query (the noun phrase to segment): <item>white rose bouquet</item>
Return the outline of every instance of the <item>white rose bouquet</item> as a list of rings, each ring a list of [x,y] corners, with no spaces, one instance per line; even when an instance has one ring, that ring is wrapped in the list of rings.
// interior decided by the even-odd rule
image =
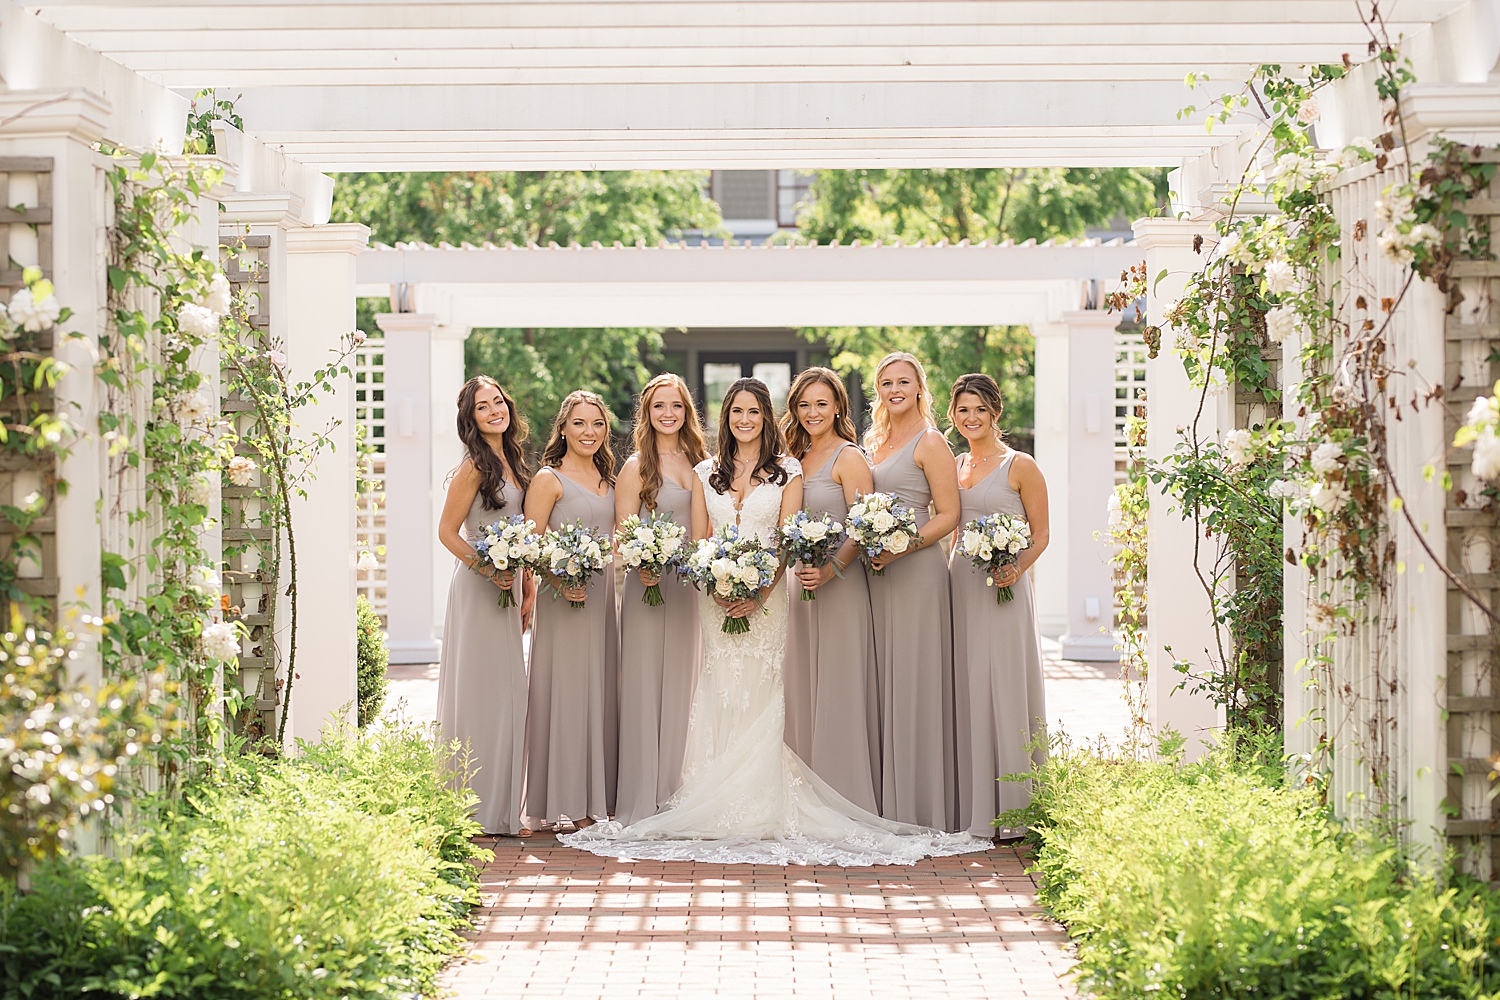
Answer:
[[[602,573],[611,560],[609,537],[575,521],[548,532],[542,537],[540,567],[559,580],[564,588],[586,587],[592,576]],[[569,601],[572,608],[585,608],[585,601]]]
[[[993,587],[1003,568],[1017,563],[1019,553],[1033,544],[1028,522],[1020,517],[996,513],[977,518],[965,525],[959,544],[960,550],[980,569],[987,573],[986,584]],[[1011,601],[1014,596],[1012,586],[997,587],[997,604]]]
[[[515,573],[518,581],[520,572],[538,565],[542,550],[542,539],[536,532],[535,523],[520,515],[513,515],[509,519],[496,522],[485,527],[473,544],[478,560],[474,567],[475,571],[488,578],[493,578],[492,570]],[[515,606],[516,582],[508,589],[501,589],[497,606],[503,609]]]
[[[643,519],[636,514],[621,521],[616,536],[622,564],[627,570],[643,570],[659,578],[677,560],[687,533],[685,528],[675,522],[670,514],[655,512]],[[642,600],[647,606],[657,607],[664,603],[659,582],[646,587]]]
[[[895,494],[873,492],[859,497],[849,509],[844,522],[848,536],[857,542],[867,561],[875,559],[883,552],[899,555],[918,542],[919,536],[915,511],[902,503]],[[871,568],[875,575],[884,575],[884,570]]]
[[[827,514],[815,518],[803,509],[787,516],[780,529],[780,540],[783,552],[788,562],[797,561],[809,567],[820,568],[828,563],[844,541],[844,526]],[[816,600],[816,592],[803,588],[801,599],[805,601]]]
[[[698,542],[692,553],[679,565],[678,573],[701,590],[706,589],[724,600],[735,601],[751,598],[774,580],[780,561],[775,551],[766,548],[752,536],[741,538],[735,525],[726,525],[713,535]],[[748,618],[726,617],[721,630],[729,634],[743,634],[751,631]]]

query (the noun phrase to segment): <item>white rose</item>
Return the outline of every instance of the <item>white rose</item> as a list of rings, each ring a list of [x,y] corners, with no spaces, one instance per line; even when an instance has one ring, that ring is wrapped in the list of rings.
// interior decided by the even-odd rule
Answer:
[[[188,487],[188,499],[190,503],[206,507],[211,507],[214,499],[214,488],[215,484],[209,474],[201,473],[193,478]]]
[[[178,326],[180,331],[189,336],[204,339],[214,336],[218,329],[218,318],[213,311],[203,306],[189,304],[183,306],[178,313]]]
[[[1306,125],[1311,124],[1319,119],[1319,106],[1315,98],[1309,97],[1301,102],[1297,110],[1297,119],[1300,124]]]
[[[1118,492],[1112,492],[1107,502],[1108,522],[1111,528],[1118,528],[1124,522],[1124,515],[1122,501]]]
[[[1283,304],[1270,309],[1265,315],[1268,339],[1274,344],[1279,344],[1299,333],[1303,328],[1301,317],[1296,308],[1290,304]]]
[[[736,564],[731,560],[727,558],[714,559],[710,567],[713,576],[720,581],[724,581],[732,578],[737,569]]]
[[[287,363],[287,356],[282,352],[278,350],[271,350],[266,352],[267,357],[277,368],[284,368]]]
[[[1482,480],[1489,481],[1500,479],[1500,437],[1497,437],[1495,426],[1486,426],[1481,431],[1479,437],[1474,440],[1473,448],[1472,468],[1475,476]]]
[[[1240,467],[1246,465],[1250,459],[1247,452],[1251,439],[1250,431],[1244,429],[1238,429],[1228,433],[1225,438],[1223,448],[1225,454],[1232,467]]]
[[[649,527],[643,525],[635,530],[634,537],[637,541],[648,545],[655,540],[655,532]]]
[[[683,540],[682,535],[673,535],[666,538],[662,541],[661,549],[664,556],[670,556],[676,553],[681,547]]]
[[[971,529],[965,531],[962,538],[962,547],[965,554],[972,556],[979,550],[982,540],[980,533]]]
[[[1268,262],[1264,270],[1264,276],[1267,287],[1271,292],[1280,295],[1294,292],[1298,290],[1300,286],[1294,265],[1289,261],[1283,258],[1278,258]]]
[[[1413,199],[1411,195],[1393,191],[1388,187],[1385,196],[1375,202],[1375,211],[1378,219],[1395,226],[1414,220]]]
[[[757,587],[760,577],[759,569],[753,565],[741,565],[738,570],[737,578],[739,582],[748,587]]]
[[[828,529],[824,523],[815,521],[803,525],[803,534],[806,539],[816,542],[821,540],[826,537]]]
[[[1289,151],[1276,159],[1276,176],[1290,192],[1300,192],[1311,186],[1316,176],[1316,168],[1313,159]]]
[[[189,573],[189,586],[196,591],[206,596],[215,597],[219,594],[221,583],[218,573],[209,565],[200,564],[193,567]]]
[[[233,623],[220,622],[205,625],[202,631],[202,642],[205,653],[213,659],[226,662],[234,659],[239,655],[240,649],[239,631]]]
[[[890,535],[886,542],[885,547],[888,551],[898,555],[904,552],[909,546],[911,542],[910,536],[904,531],[898,530]]]
[[[1500,416],[1500,397],[1489,397],[1481,396],[1476,398],[1467,414],[1465,423],[1471,425],[1482,425],[1493,422]]]
[[[15,324],[30,332],[37,332],[53,325],[60,318],[61,306],[55,295],[48,295],[39,301],[35,299],[31,288],[22,288],[14,294],[8,306],[9,317]]]
[[[881,510],[874,514],[871,520],[872,525],[875,530],[882,534],[891,530],[896,525],[896,519],[889,511]]]
[[[255,462],[247,456],[237,455],[230,460],[227,470],[231,483],[236,486],[246,487],[251,485],[257,468]]]
[[[1327,476],[1339,468],[1344,452],[1341,446],[1337,442],[1327,441],[1317,447],[1311,455],[1311,464],[1314,471],[1321,476]]]
[[[733,583],[727,579],[718,579],[715,585],[715,591],[719,596],[724,597],[729,596],[733,589]]]
[[[1342,508],[1349,497],[1349,492],[1342,483],[1317,482],[1313,484],[1309,493],[1313,505],[1326,513],[1332,513]]]
[[[357,565],[358,570],[362,572],[369,572],[378,569],[379,563],[375,554],[368,549],[362,549],[359,554]]]
[[[196,391],[189,393],[180,393],[175,400],[175,408],[179,418],[191,423],[206,418],[210,413],[210,402],[202,392]]]
[[[231,308],[231,287],[225,275],[217,271],[210,280],[207,293],[202,303],[205,308],[218,315],[225,315],[229,313]]]

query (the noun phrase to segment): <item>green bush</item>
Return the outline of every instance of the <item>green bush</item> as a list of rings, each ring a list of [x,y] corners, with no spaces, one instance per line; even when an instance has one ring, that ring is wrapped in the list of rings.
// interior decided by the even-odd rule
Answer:
[[[444,780],[452,762],[418,728],[383,728],[364,733],[338,728],[290,760],[268,760],[255,755],[229,757],[175,803],[160,800],[133,837],[122,840],[118,857],[62,858],[38,867],[27,894],[0,888],[0,983],[6,997],[71,998],[85,995],[189,997],[322,998],[427,994],[441,965],[462,946],[457,932],[477,898],[475,860],[489,854],[470,845],[472,793],[451,791]]]
[[[1083,987],[1104,998],[1217,997],[1375,998],[1480,997],[1500,992],[1500,898],[1480,885],[1450,876],[1447,887],[1398,863],[1394,849],[1341,828],[1321,806],[1314,790],[1286,788],[1279,765],[1267,766],[1264,756],[1231,747],[1192,765],[1119,761],[1079,752],[1059,752],[1040,770],[1033,806],[1006,819],[1032,824],[1038,841],[1035,868],[1043,877],[1043,900],[1077,939]]]
[[[385,697],[387,681],[388,652],[385,635],[378,617],[364,595],[357,597],[357,724],[362,728],[377,718]]]

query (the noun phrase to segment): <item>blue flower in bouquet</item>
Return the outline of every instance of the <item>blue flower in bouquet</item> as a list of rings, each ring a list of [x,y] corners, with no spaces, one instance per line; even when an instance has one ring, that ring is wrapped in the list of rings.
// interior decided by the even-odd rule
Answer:
[[[677,524],[669,513],[655,512],[643,519],[637,515],[632,515],[620,523],[616,535],[617,545],[622,564],[627,570],[642,570],[658,578],[679,559],[687,535],[686,528]],[[641,600],[650,606],[661,606],[664,602],[658,582],[647,587]]]
[[[892,493],[873,492],[859,496],[845,517],[845,529],[849,537],[855,540],[867,561],[872,561],[883,553],[899,555],[921,541],[915,511]],[[876,575],[883,575],[884,571],[871,568]]]
[[[473,544],[478,560],[473,569],[487,577],[492,577],[494,571],[518,573],[539,564],[543,541],[537,533],[533,522],[520,515],[514,515],[507,519],[485,526]],[[510,587],[501,589],[498,604],[501,609],[515,606],[515,582]]]
[[[814,516],[802,509],[788,516],[780,527],[780,538],[783,555],[790,562],[795,561],[809,567],[820,568],[829,562],[842,544],[845,537],[843,524],[827,514]],[[802,600],[816,600],[815,590],[802,589]]]
[[[752,536],[741,537],[736,526],[726,525],[713,535],[700,541],[684,561],[678,572],[701,590],[706,590],[728,601],[739,601],[757,596],[760,590],[771,585],[780,566],[780,559],[775,551],[764,546]],[[726,617],[721,630],[732,635],[746,633],[751,629],[747,618]]]
[[[611,560],[609,536],[584,525],[576,520],[547,532],[542,538],[540,566],[560,582],[560,589],[586,587],[593,576],[603,572]],[[569,600],[572,608],[583,608],[586,602]]]
[[[985,572],[987,585],[994,586],[1003,569],[1018,562],[1020,552],[1032,545],[1032,537],[1028,522],[1023,518],[1008,514],[996,513],[977,518],[965,525],[959,541],[959,550],[969,558],[975,567]],[[1006,603],[1014,598],[1012,586],[997,587],[997,603]]]

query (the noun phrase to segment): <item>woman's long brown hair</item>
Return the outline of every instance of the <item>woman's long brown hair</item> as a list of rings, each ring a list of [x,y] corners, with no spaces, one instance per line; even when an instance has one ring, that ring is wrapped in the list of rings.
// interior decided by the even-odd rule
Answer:
[[[457,397],[457,433],[480,476],[479,494],[483,510],[503,510],[506,505],[502,492],[505,481],[506,465],[523,495],[533,478],[525,464],[523,445],[529,435],[529,427],[512,398],[496,380],[488,376],[478,375],[467,381]],[[496,388],[509,411],[509,424],[502,436],[503,463],[486,441],[474,416],[477,392],[485,386]]]
[[[850,415],[850,401],[844,385],[835,372],[825,367],[810,367],[801,372],[793,382],[788,395],[787,410],[781,421],[781,428],[789,453],[800,460],[806,455],[811,446],[811,436],[803,427],[797,416],[797,408],[801,395],[813,385],[821,383],[828,386],[833,396],[836,413],[833,426],[834,433],[841,438],[857,444],[857,432]]]
[[[731,490],[738,444],[730,426],[731,407],[737,395],[743,392],[750,393],[761,407],[763,422],[760,438],[760,452],[759,463],[751,475],[751,482],[785,484],[789,478],[780,460],[785,454],[785,443],[775,420],[772,400],[766,384],[753,376],[737,379],[730,387],[723,400],[718,427],[719,452],[707,482],[721,496]]]
[[[686,410],[684,422],[678,433],[679,444],[690,465],[695,466],[708,456],[700,419],[690,391],[682,377],[672,373],[663,373],[652,378],[642,390],[637,407],[633,432],[635,449],[639,457],[639,472],[641,480],[640,503],[648,511],[655,511],[657,498],[663,482],[656,432],[651,423],[649,410],[655,393],[664,387],[673,387],[679,392]]]
[[[597,393],[582,389],[571,392],[562,402],[553,423],[548,441],[542,456],[543,466],[557,467],[568,450],[568,443],[563,434],[563,429],[574,408],[581,404],[591,404],[598,408],[606,423],[604,438],[592,459],[601,479],[611,487],[615,485],[616,477],[614,456],[611,443],[614,418],[604,401]]]

